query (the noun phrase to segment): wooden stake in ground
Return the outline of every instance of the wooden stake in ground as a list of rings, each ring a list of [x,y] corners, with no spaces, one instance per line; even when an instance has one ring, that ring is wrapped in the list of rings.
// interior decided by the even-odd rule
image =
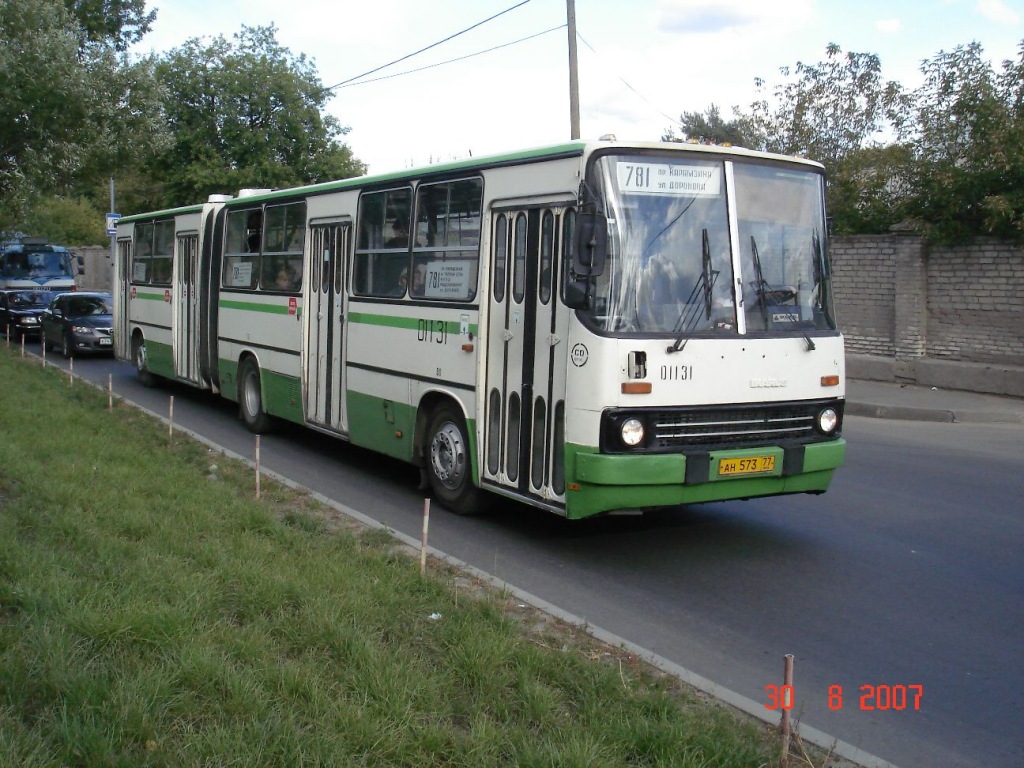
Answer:
[[[112,412],[113,400],[112,377],[112,374],[108,374],[108,410]]]
[[[69,359],[69,388],[73,386],[74,376],[73,363],[74,359],[73,357]]]
[[[255,488],[256,498],[260,499],[261,495],[260,468],[260,435],[256,435],[255,440]]]
[[[422,536],[420,562],[420,570],[421,576],[425,575],[426,569],[429,520],[430,502],[430,498],[424,498]]]
[[[786,654],[784,658],[784,683],[782,688],[781,707],[782,711],[781,724],[782,743],[781,747],[780,768],[789,768],[789,753],[791,733],[790,711],[793,705],[793,670],[794,654]]]
[[[171,442],[173,438],[173,427],[174,405],[174,397],[172,394],[169,398],[169,410],[168,429],[169,427],[168,438],[169,442]]]

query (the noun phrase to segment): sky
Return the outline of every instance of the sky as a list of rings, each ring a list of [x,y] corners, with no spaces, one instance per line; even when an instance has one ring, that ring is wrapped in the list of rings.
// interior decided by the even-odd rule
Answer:
[[[158,11],[153,27],[136,50],[141,53],[169,51],[191,38],[231,37],[244,26],[276,26],[278,43],[313,60],[324,86],[339,84],[326,108],[351,130],[342,138],[371,174],[557,143],[570,139],[567,0],[156,0],[149,0],[148,7]],[[581,137],[595,138],[612,133],[620,139],[657,140],[687,112],[702,112],[714,103],[730,118],[733,105],[746,109],[757,96],[756,77],[771,85],[782,80],[779,68],[823,61],[830,42],[847,51],[879,55],[883,76],[911,90],[921,83],[920,64],[938,53],[977,41],[995,66],[1019,56],[1024,34],[1024,0],[574,0],[577,32]],[[363,74],[409,56],[362,78]]]

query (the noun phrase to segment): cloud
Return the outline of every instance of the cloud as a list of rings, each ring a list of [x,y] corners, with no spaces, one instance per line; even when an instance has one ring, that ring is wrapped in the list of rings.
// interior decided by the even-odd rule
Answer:
[[[874,25],[876,30],[883,34],[890,35],[896,34],[902,31],[903,27],[901,20],[896,18],[891,19],[881,19],[876,21]]]
[[[1001,0],[977,0],[976,9],[979,14],[988,20],[1000,24],[1017,25],[1020,20],[1019,14],[1010,8]]]
[[[754,4],[748,0],[658,0],[656,11],[656,25],[659,31],[666,34],[712,34],[745,28],[786,19],[791,21],[805,18],[813,12],[813,0],[763,0]]]

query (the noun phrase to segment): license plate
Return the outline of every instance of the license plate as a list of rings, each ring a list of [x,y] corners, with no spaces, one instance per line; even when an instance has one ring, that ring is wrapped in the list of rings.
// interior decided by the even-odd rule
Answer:
[[[112,345],[112,339],[108,338],[103,338],[99,339],[99,341],[100,346]]]
[[[738,458],[728,458],[719,460],[718,471],[719,476],[728,475],[753,474],[772,472],[775,468],[775,455],[769,455]]]

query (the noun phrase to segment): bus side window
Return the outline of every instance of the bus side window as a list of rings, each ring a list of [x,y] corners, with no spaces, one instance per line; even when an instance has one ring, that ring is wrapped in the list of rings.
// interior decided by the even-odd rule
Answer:
[[[423,280],[412,287],[411,296],[418,298],[457,301],[470,301],[476,297],[477,288],[483,183],[479,177],[421,185],[417,191],[416,209],[417,237],[413,250],[413,265],[423,269]]]
[[[301,286],[303,271],[303,251],[305,232],[306,202],[299,202],[266,207],[266,228],[263,252],[261,256],[262,270],[260,285],[263,290],[294,292]]]
[[[362,194],[360,199],[358,217],[358,236],[353,267],[353,291],[356,295],[399,297],[405,295],[409,281],[409,249],[407,233],[409,229],[412,193],[409,187]]]
[[[223,279],[223,287],[248,289],[255,288],[259,275],[260,257],[258,250],[261,238],[259,230],[254,233],[252,229],[254,223],[262,221],[262,211],[258,209],[232,211],[228,212]],[[256,251],[251,250],[255,245]]]
[[[135,283],[148,283],[151,278],[154,226],[153,222],[136,224],[134,234],[135,243],[134,254],[131,269],[131,281]]]

